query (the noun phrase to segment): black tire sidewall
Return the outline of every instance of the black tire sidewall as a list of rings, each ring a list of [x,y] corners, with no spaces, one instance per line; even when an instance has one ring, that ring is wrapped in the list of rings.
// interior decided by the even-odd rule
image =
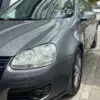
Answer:
[[[82,69],[83,65],[82,67],[83,63],[82,63],[83,62],[83,59],[82,53],[80,49],[78,48],[76,51],[74,61],[72,73],[72,95],[75,95],[78,91],[80,87],[81,83],[81,79],[80,80],[78,88],[75,88],[74,83],[74,75],[75,71],[74,68],[75,70],[76,59],[78,54],[80,54],[81,60],[82,62],[81,61],[82,64],[81,63],[81,77],[82,79]]]
[[[97,31],[93,42],[91,48],[95,48],[97,44]]]

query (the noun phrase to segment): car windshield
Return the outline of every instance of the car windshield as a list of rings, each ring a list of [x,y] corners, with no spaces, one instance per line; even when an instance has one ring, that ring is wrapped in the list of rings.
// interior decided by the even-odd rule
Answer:
[[[66,18],[71,17],[74,13],[74,0],[20,0],[14,4],[4,11],[3,12],[0,16],[0,19],[40,19],[38,20],[45,19],[49,19],[62,18]]]

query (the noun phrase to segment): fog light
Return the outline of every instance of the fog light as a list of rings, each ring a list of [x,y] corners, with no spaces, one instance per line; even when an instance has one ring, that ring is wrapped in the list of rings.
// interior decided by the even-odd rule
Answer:
[[[42,99],[44,95],[42,90],[37,90],[33,92],[32,92],[30,96],[30,98],[34,100],[38,100]]]

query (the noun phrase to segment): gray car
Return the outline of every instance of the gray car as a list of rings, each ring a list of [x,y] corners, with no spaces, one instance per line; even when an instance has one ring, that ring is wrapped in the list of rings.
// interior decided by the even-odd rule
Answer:
[[[85,0],[20,0],[14,4],[1,13],[0,18],[0,100],[54,100],[66,94],[75,95],[78,91],[80,87],[82,74],[82,68],[84,56],[89,49],[96,47],[97,35],[97,26],[96,15],[92,11],[90,4]]]

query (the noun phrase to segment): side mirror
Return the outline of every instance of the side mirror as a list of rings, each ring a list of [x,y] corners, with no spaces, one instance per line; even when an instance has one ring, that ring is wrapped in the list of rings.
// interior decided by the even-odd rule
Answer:
[[[91,11],[84,11],[82,15],[81,20],[85,20],[95,18],[96,16],[97,15],[93,12]]]

